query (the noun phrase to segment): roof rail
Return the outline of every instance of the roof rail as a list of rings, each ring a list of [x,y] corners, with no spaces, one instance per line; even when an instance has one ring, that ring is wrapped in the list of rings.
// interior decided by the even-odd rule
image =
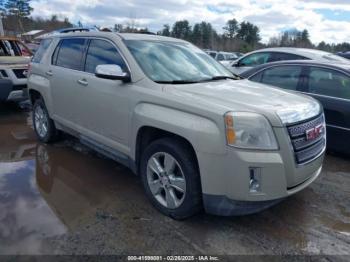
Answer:
[[[156,35],[156,33],[148,31],[141,31],[136,33],[142,34],[155,35]]]
[[[59,33],[63,33],[80,32],[85,32],[96,31],[100,31],[95,27],[88,28],[84,27],[76,27],[74,28],[68,28],[60,29],[55,32]]]

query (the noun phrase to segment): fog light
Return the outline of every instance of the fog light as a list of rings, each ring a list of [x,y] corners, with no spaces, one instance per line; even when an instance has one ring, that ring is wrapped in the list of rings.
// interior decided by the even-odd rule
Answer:
[[[249,168],[250,177],[250,181],[249,186],[250,193],[256,193],[261,192],[261,169],[259,168]]]

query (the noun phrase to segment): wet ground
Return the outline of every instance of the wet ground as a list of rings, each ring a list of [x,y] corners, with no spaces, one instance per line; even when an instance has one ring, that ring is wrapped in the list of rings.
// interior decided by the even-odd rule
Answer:
[[[326,158],[322,175],[313,185],[276,206],[258,214],[248,216],[226,218],[201,214],[188,220],[180,222],[163,216],[153,209],[145,197],[139,179],[125,168],[90,151],[68,136],[61,142],[49,146],[37,143],[31,124],[30,113],[11,105],[0,105],[0,254],[148,254],[152,255],[187,254],[323,254],[331,255],[336,254],[350,255],[350,159],[329,155]]]

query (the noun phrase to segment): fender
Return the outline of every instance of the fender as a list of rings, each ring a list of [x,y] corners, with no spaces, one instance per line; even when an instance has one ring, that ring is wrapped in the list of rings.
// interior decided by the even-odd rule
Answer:
[[[31,74],[28,79],[28,88],[29,94],[31,90],[33,90],[39,92],[43,98],[47,109],[50,115],[50,116],[54,116],[53,111],[52,96],[51,94],[50,81],[46,78],[42,76],[35,74]],[[33,89],[32,86],[36,86]]]
[[[221,135],[223,134],[215,122],[205,117],[175,109],[160,105],[148,103],[140,103],[135,108],[132,118],[132,133],[130,137],[131,153],[131,157],[135,157],[136,152],[136,138],[140,129],[145,126],[154,127],[175,134],[184,138],[190,142],[196,152],[216,154],[226,154],[225,146],[222,146],[226,139]]]

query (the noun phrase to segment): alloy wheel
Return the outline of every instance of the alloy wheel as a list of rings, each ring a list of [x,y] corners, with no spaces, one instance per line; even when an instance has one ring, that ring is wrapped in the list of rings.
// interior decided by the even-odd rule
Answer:
[[[47,115],[42,107],[43,106],[36,106],[34,113],[34,122],[36,130],[38,134],[41,138],[43,138],[47,135],[48,131],[48,119]]]
[[[158,152],[151,156],[147,164],[147,179],[149,188],[156,200],[162,205],[167,208],[171,209],[175,209],[179,207],[183,202],[185,198],[186,192],[186,180],[183,172],[179,164],[174,157],[167,153],[163,152]]]

